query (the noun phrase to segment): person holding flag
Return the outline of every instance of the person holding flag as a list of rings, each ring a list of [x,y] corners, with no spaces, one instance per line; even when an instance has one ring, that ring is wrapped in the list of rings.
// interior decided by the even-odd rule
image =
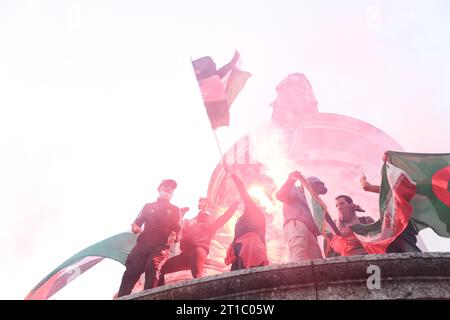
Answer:
[[[379,203],[380,219],[370,224],[358,223],[347,225],[366,251],[371,254],[382,254],[388,252],[416,252],[420,250],[416,244],[416,235],[418,231],[430,227],[439,235],[445,237],[450,237],[450,154],[429,154],[386,151],[384,157],[384,163],[381,171],[382,179],[380,187],[367,183],[367,178],[363,175],[360,182],[365,190],[379,193]]]
[[[276,198],[283,203],[283,215],[284,219],[283,230],[285,240],[289,245],[290,262],[298,262],[310,259],[318,259],[323,258],[318,242],[317,237],[320,233],[317,227],[306,199],[304,190],[302,185],[298,187],[294,184],[301,179],[301,175],[299,171],[291,172],[287,180],[276,194]],[[317,194],[327,194],[327,189],[320,179],[310,176],[306,180]]]
[[[214,61],[208,56],[192,61],[193,66],[203,99],[204,103],[216,141],[219,152],[222,159],[224,158],[215,130],[222,126],[229,126],[229,109],[231,105],[244,86],[251,74],[238,68],[237,63],[240,56],[236,51],[233,59],[223,67],[217,70]],[[232,173],[230,169],[224,162],[224,167],[227,173],[231,174],[231,177],[236,186],[245,206],[244,212],[238,220],[235,226],[235,237],[227,252],[227,256],[225,260],[225,264],[231,264],[231,271],[240,269],[266,265],[268,264],[266,242],[265,243],[266,224],[265,215],[262,209],[257,206],[248,193],[242,181],[236,174]]]
[[[415,228],[413,223],[409,219],[407,226],[404,230],[386,249],[386,253],[393,253],[416,252],[421,252],[420,248],[417,245],[417,238],[418,232]],[[363,173],[360,179],[361,187],[366,191],[380,194],[380,185],[374,185],[368,182],[366,177]],[[385,164],[387,160],[387,151],[383,155],[383,163]]]
[[[355,204],[350,196],[346,195],[340,195],[335,198],[336,207],[340,216],[336,222],[340,235],[333,235],[330,244],[333,249],[342,256],[363,255],[368,253],[362,243],[354,233],[351,227],[355,225],[365,225],[373,223],[375,221],[369,216],[358,217],[355,212],[366,212],[359,205]]]
[[[389,151],[386,154],[386,161],[382,169],[382,178],[380,190],[380,215],[385,222],[382,227],[394,228],[394,233],[405,229],[408,222],[413,223],[417,231],[430,227],[438,236],[450,238],[450,153],[435,154],[413,153]]]

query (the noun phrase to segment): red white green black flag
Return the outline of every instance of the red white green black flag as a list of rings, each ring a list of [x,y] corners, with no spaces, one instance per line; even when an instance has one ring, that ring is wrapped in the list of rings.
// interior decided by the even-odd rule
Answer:
[[[243,88],[246,82],[251,75],[250,73],[239,69],[236,65],[239,59],[239,54],[236,52],[232,60],[227,64],[217,70],[215,63],[209,55],[192,61],[193,66],[200,89],[205,107],[213,130],[219,127],[229,125],[229,108],[239,93]]]

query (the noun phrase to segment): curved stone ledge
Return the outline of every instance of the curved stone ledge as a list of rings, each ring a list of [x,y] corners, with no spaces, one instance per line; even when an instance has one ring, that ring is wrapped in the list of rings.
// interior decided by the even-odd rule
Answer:
[[[175,299],[191,300],[212,299],[315,299],[450,299],[450,253],[410,253],[406,254],[392,254],[359,256],[323,259],[242,270],[185,281],[145,291],[122,298],[123,299],[148,300]],[[379,266],[381,275],[380,289],[368,289],[367,284],[367,278],[373,273],[367,272],[370,265]]]

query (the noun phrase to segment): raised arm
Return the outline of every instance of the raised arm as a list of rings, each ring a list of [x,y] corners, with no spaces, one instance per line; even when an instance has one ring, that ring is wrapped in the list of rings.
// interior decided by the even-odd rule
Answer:
[[[220,78],[223,78],[231,69],[235,67],[236,64],[239,59],[240,54],[236,51],[231,61],[219,69],[216,73]]]
[[[235,184],[238,190],[238,191],[242,198],[244,202],[245,206],[250,206],[255,205],[253,201],[248,193],[247,189],[246,189],[244,184],[242,181],[236,174],[232,173],[231,176],[231,177]]]
[[[360,181],[362,188],[366,191],[376,193],[380,193],[380,186],[378,185],[373,185],[368,182],[366,177],[363,173],[360,179]]]
[[[232,178],[235,183],[240,194],[244,202],[245,208],[243,216],[251,220],[256,225],[261,226],[265,225],[265,217],[263,212],[256,204],[250,196],[247,191],[242,181],[239,177],[232,173]]]
[[[276,198],[280,201],[284,203],[287,203],[291,201],[291,191],[297,180],[293,173],[291,173],[286,181],[276,194]]]
[[[219,217],[211,224],[213,229],[216,230],[220,229],[223,226],[227,223],[236,211],[239,204],[238,200],[237,202],[233,202],[233,203],[224,214]]]

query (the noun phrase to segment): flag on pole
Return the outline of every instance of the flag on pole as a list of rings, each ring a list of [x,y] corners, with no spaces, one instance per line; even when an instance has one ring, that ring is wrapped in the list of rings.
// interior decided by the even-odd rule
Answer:
[[[303,187],[306,200],[309,208],[312,210],[315,223],[317,228],[324,237],[329,227],[332,231],[333,229],[334,234],[341,235],[337,227],[329,214],[327,206],[309,183],[307,179],[300,175],[300,181]]]
[[[330,216],[326,205],[320,197],[310,185],[308,181],[302,175],[300,180],[304,188],[305,199],[306,199],[308,206],[312,211],[313,217],[317,228],[321,234],[324,238],[324,244],[323,251],[325,257],[329,257],[339,255],[331,248],[331,239],[333,238],[333,234],[337,235],[341,235],[335,223]]]
[[[229,108],[237,96],[244,86],[251,74],[236,67],[237,62],[239,59],[239,55],[237,52],[230,62],[218,70],[216,69],[216,65],[212,58],[208,56],[194,60],[192,63],[200,89],[206,110],[213,130],[223,126],[229,126]]]
[[[380,209],[380,220],[370,225],[357,225],[350,227],[369,253],[384,253],[391,242],[404,231],[410,220],[419,231],[430,226],[441,237],[450,237],[450,154],[427,154],[396,152],[389,151],[387,160],[382,169],[382,181],[379,201]]]
[[[325,211],[315,199],[313,195],[314,191],[309,185],[306,179],[303,185],[305,186],[304,191],[305,197],[306,200],[309,208],[311,209],[314,220],[315,223],[317,228],[321,234],[325,231],[326,226],[324,217],[325,213],[324,211]],[[306,185],[307,185],[309,186],[307,188]],[[318,195],[315,196],[318,197]]]

